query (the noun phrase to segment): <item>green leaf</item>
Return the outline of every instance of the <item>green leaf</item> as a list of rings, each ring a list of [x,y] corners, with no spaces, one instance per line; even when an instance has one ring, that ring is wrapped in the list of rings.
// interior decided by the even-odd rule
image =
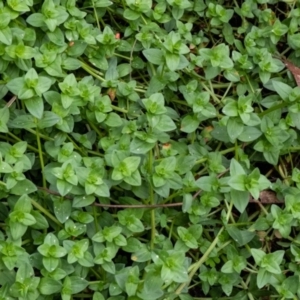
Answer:
[[[62,70],[61,66],[62,62],[61,60],[61,56],[57,56],[57,57],[51,64],[44,68],[45,71],[50,75],[54,77],[64,77],[66,75]]]
[[[260,70],[259,73],[259,77],[262,83],[265,84],[269,81],[271,77],[271,73],[266,71]]]
[[[52,32],[47,32],[47,35],[50,41],[59,46],[63,46],[65,43],[64,39],[64,35],[62,31],[58,28],[57,28]]]
[[[89,196],[83,195],[85,196],[78,196],[74,197],[73,201],[72,202],[72,206],[78,208],[88,206],[92,204],[95,200],[95,197],[90,195]]]
[[[230,191],[231,199],[232,201],[237,210],[241,213],[243,213],[245,210],[249,202],[250,197],[249,192],[245,191],[233,190]]]
[[[65,59],[64,58],[62,65],[63,69],[68,70],[76,70],[80,68],[81,67],[81,63],[78,59],[69,57]]]
[[[11,45],[12,41],[13,34],[12,33],[10,27],[8,27],[0,29],[0,42],[1,42],[6,45]]]
[[[45,21],[44,23],[45,18],[43,14],[39,13],[34,13],[30,15],[26,20],[27,23],[35,27],[41,27],[45,26]]]
[[[233,176],[244,175],[246,174],[243,168],[239,162],[235,159],[232,159],[230,165],[230,175]]]
[[[262,260],[266,254],[265,252],[259,249],[251,249],[251,253],[256,263],[256,264],[260,265]]]
[[[197,178],[196,184],[198,187],[204,191],[210,192],[214,190],[216,187],[217,189],[219,185],[218,183],[218,179],[215,177],[217,176],[203,176],[198,179]]]
[[[47,77],[39,76],[37,85],[35,87],[35,92],[40,96],[50,89],[51,85],[52,85],[52,81],[51,79]]]
[[[30,180],[26,179],[19,181],[17,183],[10,191],[12,194],[17,195],[30,194],[36,191],[37,189],[37,188]]]
[[[9,119],[9,109],[6,107],[0,109],[0,132],[1,132],[5,133],[8,132],[7,123]]]
[[[99,0],[95,1],[95,7],[107,7],[113,4],[112,3],[112,2],[108,0]],[[99,299],[92,299],[95,300],[101,300]]]
[[[84,290],[89,284],[89,282],[83,278],[76,276],[70,276],[71,284],[71,286],[72,294],[76,294]]]
[[[244,127],[243,123],[242,122],[239,118],[230,118],[227,123],[227,131],[228,135],[232,141],[235,141],[243,131]]]
[[[233,189],[240,191],[245,191],[247,190],[246,183],[246,175],[236,175],[231,177],[228,183]]]
[[[181,127],[181,131],[188,133],[194,132],[198,127],[200,122],[196,115],[186,115],[182,120]]]
[[[238,137],[239,140],[243,142],[251,142],[258,139],[262,134],[262,132],[258,129],[255,127],[247,126],[243,126],[243,131]]]
[[[28,213],[24,213],[24,214],[23,218],[21,218],[19,219],[20,223],[22,223],[24,225],[29,226],[35,224],[36,222],[35,218],[30,214]]]
[[[161,131],[163,132],[167,132],[172,131],[176,129],[176,126],[172,119],[168,116],[167,115],[163,115],[159,117],[159,120],[155,127],[156,129]]]
[[[194,249],[198,247],[198,245],[197,241],[193,235],[189,232],[189,230],[183,227],[178,227],[177,230],[179,236],[185,244],[188,247]]]
[[[121,211],[118,212],[118,217],[120,224],[121,224],[128,228],[130,231],[135,232],[141,232],[144,230],[144,226],[142,222],[137,217],[133,211],[129,209]]]
[[[164,63],[164,59],[162,50],[156,49],[147,49],[142,52],[143,54],[149,62],[158,65],[160,65]]]
[[[59,116],[54,113],[49,111],[45,111],[41,119],[37,121],[37,124],[38,128],[42,129],[51,127],[58,123],[62,119]]]
[[[56,217],[60,222],[61,223],[65,223],[69,218],[71,214],[72,208],[72,206],[71,201],[66,200],[62,198],[63,199],[58,199],[54,200],[54,212]]]
[[[168,67],[171,71],[175,71],[178,67],[180,62],[180,55],[172,53],[167,53],[165,57],[166,59],[166,63]]]
[[[60,281],[52,279],[53,278],[47,277],[43,277],[40,282],[39,286],[39,290],[42,295],[50,295],[61,292],[62,286],[62,285]]]
[[[108,116],[105,121],[105,124],[109,126],[110,127],[118,127],[123,125],[123,122],[119,115],[115,113],[109,113]]]
[[[58,179],[57,180],[57,188],[60,194],[63,196],[67,195],[72,189],[73,187],[73,185],[65,181]]]
[[[7,4],[14,10],[19,12],[23,12],[30,11],[30,10],[26,2],[24,3],[23,1],[19,1],[7,0]]]
[[[278,81],[272,80],[272,85],[275,90],[278,94],[283,100],[288,100],[289,96],[293,90],[292,87],[282,82]]]
[[[59,263],[59,259],[54,257],[43,257],[43,264],[45,268],[48,272],[52,272],[57,268]]]
[[[87,43],[77,40],[79,41],[74,41],[74,43],[71,48],[70,46],[67,50],[67,53],[68,55],[73,57],[77,57],[81,56],[84,52],[87,46]]]
[[[256,235],[256,234],[257,233],[246,230],[240,230],[237,228],[233,226],[227,226],[226,229],[228,233],[232,238],[235,242],[237,242],[239,246],[241,246],[245,245],[251,241]]]
[[[105,300],[104,296],[99,292],[94,292],[92,300]]]
[[[11,128],[23,128],[28,129],[35,128],[36,126],[35,118],[31,115],[22,115],[18,116],[14,119],[8,123],[8,127]]]
[[[30,213],[32,209],[31,199],[30,199],[28,195],[22,195],[17,201],[15,204],[14,209],[16,211],[20,211],[24,213]]]
[[[37,96],[29,99],[24,100],[25,105],[28,111],[35,117],[39,119],[42,119],[44,110],[44,103],[42,98]]]
[[[263,287],[269,283],[270,283],[271,279],[271,273],[269,273],[266,269],[262,268],[260,269],[259,270],[257,276],[257,285],[259,289],[263,288]]]
[[[182,210],[184,213],[189,211],[192,205],[193,201],[194,200],[192,195],[190,194],[184,194],[183,201]]]
[[[36,223],[30,226],[34,229],[40,230],[45,229],[46,229],[50,226],[49,225],[46,218],[39,212],[37,211],[31,211],[31,215],[33,216],[36,221]]]
[[[138,170],[134,171],[131,175],[132,176],[126,177],[125,176],[124,181],[129,184],[133,186],[140,186],[141,184],[141,178],[140,174]]]
[[[105,241],[112,242],[114,238],[118,236],[122,231],[122,228],[118,226],[113,226],[109,227],[105,227],[102,231],[100,231],[93,236],[92,240],[96,241],[97,242],[103,242]]]
[[[158,299],[162,297],[164,293],[161,287],[162,284],[160,276],[155,276],[154,272],[147,273],[147,274],[145,278],[145,282],[143,288],[141,292],[138,292],[138,296],[142,299],[147,300],[154,300]]]
[[[123,162],[126,166],[128,169],[129,170],[132,172],[136,171],[140,163],[141,159],[142,158],[134,156],[132,157],[128,157],[123,160]]]
[[[21,91],[23,89],[24,85],[24,79],[21,77],[17,78],[15,78],[9,81],[6,85],[7,88],[15,95],[19,95],[19,91]]]
[[[18,223],[10,221],[9,223],[10,227],[10,231],[12,238],[12,239],[17,240],[21,238],[25,233],[27,229],[27,226],[20,223]]]
[[[238,116],[238,105],[237,101],[229,99],[227,102],[227,103],[223,108],[222,112],[228,116],[234,117]]]
[[[158,75],[156,75],[151,77],[148,89],[146,95],[147,97],[154,93],[156,93],[160,91],[165,87],[167,83],[165,79],[162,77]]]
[[[136,20],[140,17],[140,13],[138,13],[130,9],[125,9],[124,14],[124,18],[125,18],[132,21]]]
[[[131,143],[130,146],[130,151],[134,154],[144,154],[151,150],[155,145],[155,142],[149,143],[145,141],[143,141],[138,138],[134,138]]]
[[[180,283],[181,282],[186,282],[188,279],[188,274],[186,269],[184,265],[183,264],[183,257],[181,252],[176,253],[172,254],[166,258],[161,271],[161,277],[164,281],[168,278],[169,278],[176,282]]]
[[[71,282],[70,277],[66,276],[68,277],[65,277],[62,290],[61,289],[61,294],[62,300],[70,300],[71,298],[72,291],[71,286]]]

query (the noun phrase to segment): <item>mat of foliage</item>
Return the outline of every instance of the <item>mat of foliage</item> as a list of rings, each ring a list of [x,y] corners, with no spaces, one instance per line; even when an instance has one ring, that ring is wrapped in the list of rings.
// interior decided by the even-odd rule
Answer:
[[[297,68],[300,64],[300,5],[297,1],[257,0],[235,1],[173,0],[45,0],[0,0],[0,278],[0,299],[42,300],[59,299],[125,300],[258,299],[298,299],[300,295],[300,238],[299,231],[300,209],[300,170],[298,153],[300,149],[300,89]]]

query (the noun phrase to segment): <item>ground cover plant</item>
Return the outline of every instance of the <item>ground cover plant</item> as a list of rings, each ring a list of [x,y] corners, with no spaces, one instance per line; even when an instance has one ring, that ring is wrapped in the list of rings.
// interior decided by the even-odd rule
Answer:
[[[25,299],[160,300],[182,299],[298,299],[300,295],[299,275],[300,249],[299,223],[300,217],[300,169],[298,152],[300,148],[300,86],[300,61],[299,4],[295,1],[258,0],[234,1],[170,0],[95,0],[87,1],[65,0],[0,0],[0,284],[0,299]]]

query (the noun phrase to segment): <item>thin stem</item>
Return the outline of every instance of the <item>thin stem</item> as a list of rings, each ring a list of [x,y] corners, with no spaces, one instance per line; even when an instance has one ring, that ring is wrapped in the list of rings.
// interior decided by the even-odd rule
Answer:
[[[103,78],[95,72],[94,72],[92,68],[87,65],[87,64],[82,61],[81,62],[81,67],[91,75],[96,78],[103,82],[106,80]]]
[[[60,227],[62,228],[63,226],[51,213],[37,202],[35,200],[31,199],[31,204],[41,212],[55,223]]]
[[[103,157],[104,157],[104,154],[102,154],[98,152],[90,150],[86,150],[88,151],[86,152],[96,156]]]
[[[90,70],[96,74],[98,74],[100,76],[104,76],[104,74],[102,72],[97,69],[96,69],[88,64],[81,58],[78,59],[86,66],[84,67],[86,67]],[[106,80],[104,79],[104,77],[102,81]],[[99,49],[98,47],[97,50]]]
[[[248,76],[246,74],[245,76],[250,87],[252,93],[255,94],[255,91],[250,81]]]
[[[135,88],[134,91],[142,93],[146,93],[146,90],[144,89],[139,88]]]
[[[16,140],[12,138],[5,135],[0,135],[0,139],[11,142],[12,143],[16,142],[14,141]],[[37,150],[36,148],[35,150]]]
[[[43,187],[46,188],[47,184],[46,186],[46,181],[44,171],[44,161],[42,149],[41,145],[40,136],[39,130],[37,128],[36,132],[36,136],[38,148],[40,162],[41,166],[42,176]]]
[[[190,71],[187,69],[185,69],[184,72],[192,76],[202,80],[202,81],[206,81],[208,80],[204,77],[198,74],[194,71]],[[211,84],[213,88],[223,88],[227,87],[232,84],[230,83],[213,83]]]
[[[53,141],[54,139],[50,137],[43,134],[39,133],[40,138],[43,138],[44,140]],[[26,129],[34,135],[37,135],[37,132],[38,128],[37,130],[33,130],[33,129],[28,128]]]
[[[221,102],[225,99],[231,88],[233,83],[231,81],[227,88],[223,96],[222,97]]]
[[[14,138],[16,141],[22,141],[22,139],[21,139],[13,134],[14,133],[8,132],[7,133],[7,134]],[[27,143],[27,148],[37,153],[39,153],[38,149],[37,149],[34,147],[28,144]]]
[[[120,54],[115,52],[114,55],[118,57],[123,58],[127,60],[131,61],[131,58]]]
[[[180,100],[175,99],[171,99],[170,101],[176,103],[186,106],[190,107],[188,106],[190,106],[187,102]]]
[[[284,102],[273,106],[266,110],[258,114],[259,117],[261,118],[266,115],[272,112],[277,110],[288,106],[287,103]]]
[[[232,147],[227,149],[226,149],[219,152],[219,153],[223,155],[228,153],[233,152],[235,151],[236,147]],[[195,164],[199,164],[203,163],[208,159],[205,157],[203,158],[202,158],[195,162]]]
[[[151,241],[150,246],[151,244],[151,249],[154,249],[154,242],[156,233],[155,216],[155,210],[151,210]],[[150,174],[152,174],[153,162],[153,154],[151,149],[149,152],[149,154],[148,169]],[[153,188],[151,180],[149,180],[150,192],[150,201],[151,205],[154,205],[154,197]]]
[[[99,28],[100,31],[101,29],[98,16],[94,1],[95,0],[92,0],[92,2],[94,13],[98,28]]]
[[[131,49],[130,54],[130,69],[132,70],[133,53],[135,45],[136,45],[137,40],[136,38]],[[132,72],[130,72],[130,82],[132,79]]]
[[[107,11],[109,14],[111,19],[116,26],[121,32],[122,30],[122,29],[119,24],[118,21],[117,23],[113,16],[112,12],[115,12],[113,10],[108,7],[107,10]]]
[[[130,205],[112,204],[106,204],[94,203],[95,206],[103,207],[120,208],[144,208],[151,209],[158,208],[175,207],[182,206],[182,202],[176,202],[178,203],[160,204],[155,204],[151,205],[146,204],[142,205]]]
[[[69,135],[67,135],[67,139],[71,142],[73,143],[71,144],[73,144],[75,149],[77,149],[82,155],[86,156],[86,152],[81,149]]]
[[[198,270],[201,266],[208,258],[210,254],[214,249],[219,240],[219,238],[224,229],[224,227],[222,227],[218,233],[214,240],[206,251],[197,263],[194,264],[192,269],[189,275],[188,281],[181,284],[175,292],[178,296],[180,294],[185,287],[189,285],[193,277]]]
[[[257,201],[258,206],[259,206],[263,213],[267,216],[269,214],[267,210],[266,210],[262,204],[262,203],[259,202],[261,201]]]
[[[120,108],[116,106],[112,105],[110,106],[116,111],[117,111],[127,114],[128,112],[126,109]]]
[[[215,102],[220,103],[220,101],[215,94],[216,93],[212,93],[214,92],[212,91],[202,82],[200,82],[200,83],[205,90],[209,93],[214,100]]]
[[[90,268],[90,269],[95,276],[100,280],[101,280],[101,276],[98,274],[99,273],[95,271],[94,268]]]
[[[92,129],[96,132],[100,139],[101,137],[102,139],[103,135],[100,131],[96,125],[91,122],[88,121],[88,123]]]

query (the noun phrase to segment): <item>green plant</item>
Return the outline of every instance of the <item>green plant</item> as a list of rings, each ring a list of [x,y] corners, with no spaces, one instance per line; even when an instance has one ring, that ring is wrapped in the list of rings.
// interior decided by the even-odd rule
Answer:
[[[297,153],[300,148],[299,130],[300,90],[286,66],[299,65],[299,5],[296,1],[258,0],[235,1],[145,0],[110,1],[106,0],[0,0],[0,204],[0,299],[44,300],[57,299],[129,300],[252,299],[296,299],[300,297],[299,272],[300,251],[299,242],[299,170]],[[281,56],[288,56],[289,61],[281,60]]]

